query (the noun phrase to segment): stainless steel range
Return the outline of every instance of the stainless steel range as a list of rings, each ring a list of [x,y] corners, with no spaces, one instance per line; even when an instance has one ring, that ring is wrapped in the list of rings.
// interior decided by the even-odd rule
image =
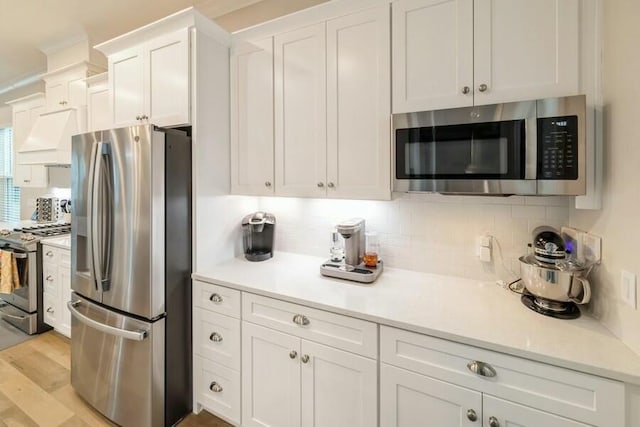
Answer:
[[[40,240],[45,237],[70,233],[70,223],[43,224],[37,224],[11,230],[7,229],[0,230],[0,261],[11,262],[12,266],[6,273],[10,276],[9,283],[0,283],[0,317],[29,334],[39,333],[52,329],[43,321],[43,290],[42,267],[42,252]]]

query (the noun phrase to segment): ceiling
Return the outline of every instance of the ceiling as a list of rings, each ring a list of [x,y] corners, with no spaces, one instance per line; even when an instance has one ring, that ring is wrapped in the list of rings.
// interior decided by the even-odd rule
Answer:
[[[85,34],[93,45],[110,39],[190,6],[194,6],[207,16],[217,21],[223,28],[232,31],[316,4],[326,0],[100,0],[0,0],[0,94],[4,100],[12,99],[12,95],[19,91],[17,86],[39,81],[37,76],[47,70],[46,57],[44,52],[71,39],[77,39]]]

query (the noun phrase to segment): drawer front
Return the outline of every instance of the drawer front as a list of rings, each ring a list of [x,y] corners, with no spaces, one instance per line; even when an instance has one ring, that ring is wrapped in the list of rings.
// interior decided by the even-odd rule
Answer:
[[[43,295],[43,306],[44,314],[43,312],[44,322],[53,327],[58,327],[59,309],[59,300],[58,296],[49,294],[45,292]]]
[[[232,422],[238,426],[240,423],[240,373],[236,371],[210,361],[205,360],[200,357],[195,357],[194,376],[195,380],[197,401],[207,410]]]
[[[43,286],[44,292],[52,296],[58,295],[58,267],[54,264],[45,263],[47,264],[43,264]]]
[[[265,326],[307,339],[372,358],[377,358],[377,324],[304,306],[243,292],[243,301],[242,308],[244,320],[260,325]]]
[[[240,352],[240,320],[198,308],[194,310],[194,331],[195,343],[194,350],[196,354],[204,358],[233,369],[240,370],[241,355]]]
[[[60,257],[59,250],[56,248],[51,246],[43,245],[42,247],[43,261],[44,263],[48,263],[57,264]]]
[[[240,303],[241,299],[239,291],[224,287],[198,281],[194,281],[194,305],[205,309],[236,318],[240,319]]]
[[[380,333],[380,358],[383,362],[486,393],[525,405],[599,426],[623,427],[624,423],[624,384],[619,382],[479,348],[389,327],[382,326]],[[471,372],[467,365],[473,361],[488,363],[496,375],[492,377],[478,375]]]

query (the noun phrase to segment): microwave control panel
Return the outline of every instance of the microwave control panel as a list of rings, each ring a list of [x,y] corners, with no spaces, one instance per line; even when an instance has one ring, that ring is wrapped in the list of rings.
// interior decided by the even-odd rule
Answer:
[[[537,153],[537,179],[542,180],[578,180],[578,120],[577,116],[564,116],[562,117],[546,117],[537,119],[538,148]]]

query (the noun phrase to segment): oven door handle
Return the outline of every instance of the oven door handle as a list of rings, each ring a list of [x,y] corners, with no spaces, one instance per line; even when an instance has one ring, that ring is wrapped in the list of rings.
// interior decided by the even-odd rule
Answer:
[[[144,330],[133,331],[125,329],[118,328],[104,324],[82,314],[76,309],[82,302],[77,300],[67,302],[67,306],[72,316],[81,322],[92,328],[108,334],[135,341],[141,341],[148,337],[148,332]]]

